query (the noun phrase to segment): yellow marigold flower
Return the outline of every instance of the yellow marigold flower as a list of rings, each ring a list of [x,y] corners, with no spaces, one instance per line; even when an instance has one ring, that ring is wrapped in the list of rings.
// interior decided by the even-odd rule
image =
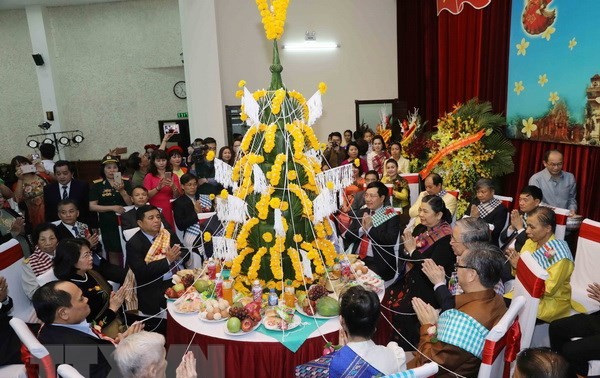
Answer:
[[[327,89],[327,85],[323,82],[320,82],[318,86],[320,93],[322,94],[326,93]]]
[[[240,116],[240,120],[244,121],[244,122],[246,121],[248,117],[246,113],[241,113]]]
[[[269,205],[274,209],[279,208],[281,203],[281,200],[279,198],[275,197],[274,197],[270,199]]]
[[[354,160],[354,164],[356,167],[360,167],[360,160],[361,159],[357,158],[355,159]]]
[[[267,232],[262,235],[263,240],[268,243],[272,242],[273,238],[272,234],[269,232]]]
[[[237,90],[235,93],[236,98],[240,98],[242,97],[244,93],[243,90]]]
[[[208,232],[204,232],[203,237],[204,242],[208,242],[207,243],[211,241],[212,239],[212,235]]]
[[[227,199],[227,198],[229,194],[227,190],[225,189],[223,189],[220,193],[220,197],[223,199]]]
[[[207,152],[206,156],[206,160],[209,161],[213,161],[215,157],[215,152],[211,150]]]
[[[215,195],[211,193],[209,196],[210,201],[211,200],[214,200],[215,199]]]
[[[333,182],[329,181],[326,183],[326,187],[330,190],[333,190],[334,189],[334,185]]]
[[[298,243],[302,242],[303,238],[300,234],[295,234],[293,237],[294,242]]]
[[[290,170],[289,172],[288,170],[287,176],[288,180],[292,181],[297,179],[297,172],[294,170]]]
[[[244,80],[240,80],[238,83],[238,87],[242,88],[243,87],[246,85],[246,81]]]
[[[287,211],[289,209],[289,205],[287,201],[282,201],[280,205],[280,210],[283,211]]]

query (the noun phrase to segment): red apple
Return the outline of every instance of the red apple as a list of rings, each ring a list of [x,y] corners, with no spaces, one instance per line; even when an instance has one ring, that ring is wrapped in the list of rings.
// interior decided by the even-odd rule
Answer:
[[[242,331],[247,332],[251,331],[254,326],[254,325],[253,321],[249,318],[247,318],[242,321],[241,326]]]
[[[169,288],[165,291],[165,295],[170,298],[176,298],[178,297],[176,292],[172,289],[174,288]]]

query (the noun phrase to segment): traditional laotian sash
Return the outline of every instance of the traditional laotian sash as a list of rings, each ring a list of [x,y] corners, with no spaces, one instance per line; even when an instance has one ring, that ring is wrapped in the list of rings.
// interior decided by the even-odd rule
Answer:
[[[452,234],[452,230],[450,226],[445,221],[441,221],[439,224],[416,236],[415,238],[417,249],[422,254],[438,240],[444,237]]]
[[[558,262],[563,259],[567,259],[573,261],[573,258],[567,243],[562,240],[553,239],[544,244],[544,245],[531,254],[541,267],[546,270]]]
[[[166,257],[166,252],[170,245],[170,233],[166,229],[162,228],[159,233],[155,238],[150,248],[147,253],[145,258],[145,262],[148,263],[162,259]]]
[[[358,355],[348,346],[345,346],[332,354],[332,358],[330,362],[329,372],[331,376],[336,377],[347,378],[378,377],[385,375],[372,366],[365,360]]]
[[[444,189],[442,189],[437,195],[438,197],[442,198],[447,194],[449,193]]]
[[[489,201],[484,203],[480,203],[477,207],[481,218],[485,218],[488,215],[498,206],[502,204],[501,201],[495,198],[493,198]]]
[[[474,355],[480,359],[482,358],[482,353],[486,338],[489,332],[489,330],[472,317],[463,312],[455,309],[451,309],[446,311],[440,315],[437,327],[437,338],[441,341],[458,347]]]
[[[377,227],[385,222],[390,219],[397,215],[396,211],[392,207],[388,206],[382,206],[373,214],[372,218],[373,226]]]

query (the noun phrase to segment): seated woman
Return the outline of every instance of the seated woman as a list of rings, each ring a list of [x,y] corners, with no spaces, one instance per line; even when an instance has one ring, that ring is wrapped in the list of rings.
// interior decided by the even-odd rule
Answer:
[[[385,166],[385,174],[380,181],[385,184],[389,184],[393,185],[392,192],[392,206],[395,208],[402,208],[403,214],[408,214],[410,206],[410,191],[408,181],[398,174],[398,162],[392,158],[386,161]]]
[[[470,217],[478,217],[484,220],[485,222],[494,226],[491,235],[491,240],[492,244],[497,245],[501,233],[506,223],[508,211],[501,201],[494,197],[495,191],[495,187],[493,181],[487,178],[483,178],[478,180],[475,187],[476,191],[476,197],[471,204]]]
[[[377,294],[360,286],[352,286],[341,295],[340,302],[340,325],[347,344],[335,352],[326,355],[314,361],[296,367],[296,377],[315,377],[314,373],[317,368],[322,371],[320,377],[367,377],[388,375],[406,370],[406,357],[403,349],[394,342],[390,342],[387,347],[375,344],[371,339],[376,330],[376,326],[380,313],[380,304]]]
[[[436,265],[444,267],[446,277],[450,276],[454,268],[456,257],[452,251],[450,243],[452,232],[450,225],[452,218],[442,199],[435,195],[427,195],[422,200],[419,212],[420,224],[411,232],[407,227],[403,236],[405,250],[408,255],[406,266],[406,274],[386,290],[387,302],[387,307],[393,311],[393,323],[409,343],[416,346],[419,340],[419,322],[414,312],[412,304],[412,298],[417,297],[436,308],[440,307],[435,297],[433,285],[422,270],[423,259],[433,259]],[[409,345],[404,339],[395,334],[396,341],[406,350],[413,350],[413,346]]]
[[[93,268],[93,257],[88,240],[83,238],[63,239],[58,245],[54,262],[54,274],[58,279],[72,282],[80,288],[88,301],[90,313],[85,320],[92,322],[103,328],[101,332],[114,339],[122,330],[118,313],[127,293],[132,288],[125,285],[121,286],[119,290],[113,294],[111,285],[98,273]]]
[[[25,294],[31,299],[34,293],[39,287],[38,282],[36,278],[52,268],[56,248],[58,243],[57,228],[53,223],[42,223],[35,228],[32,234],[32,241],[35,245],[34,251],[29,258],[23,261],[22,283]]]
[[[45,213],[43,189],[50,179],[50,176],[46,174],[43,164],[39,160],[33,165],[31,160],[23,156],[15,156],[10,163],[17,177],[17,181],[13,188],[15,201],[19,203],[24,202],[27,209],[26,220],[26,224],[33,228],[40,224],[44,223]],[[28,232],[32,231],[28,227]]]
[[[410,161],[402,156],[402,147],[400,142],[392,142],[390,145],[391,158],[395,160],[398,164],[398,174],[404,174],[410,173]]]
[[[348,157],[347,159],[342,161],[340,165],[351,164],[349,163],[354,163],[356,159],[358,159],[362,174],[366,173],[368,171],[368,167],[367,162],[363,159],[359,157],[359,145],[355,142],[350,142],[347,147],[347,151]]]
[[[547,323],[570,315],[571,305],[570,299],[571,295],[570,277],[574,269],[573,257],[566,241],[555,239],[554,233],[556,224],[554,211],[547,207],[540,206],[528,214],[526,231],[528,238],[521,250],[520,254],[530,253],[541,267],[548,271],[549,277],[545,282],[545,291],[539,305],[537,318]],[[516,277],[519,253],[512,249],[508,249],[506,253],[512,267]],[[513,291],[504,296],[512,300]]]

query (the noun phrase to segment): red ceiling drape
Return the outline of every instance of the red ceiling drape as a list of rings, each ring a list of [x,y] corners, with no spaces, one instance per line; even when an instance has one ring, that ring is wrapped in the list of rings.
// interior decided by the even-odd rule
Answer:
[[[398,42],[399,99],[407,101],[408,110],[416,106],[424,117],[433,126],[439,115],[451,109],[454,104],[476,97],[483,101],[490,101],[495,111],[505,113],[506,107],[511,6],[511,0],[493,0],[490,5],[480,11],[467,6],[459,16],[444,12],[436,16],[436,0],[397,0]],[[574,174],[578,183],[579,213],[593,219],[600,219],[600,201],[593,201],[594,190],[600,187],[600,172],[595,167],[600,166],[600,149],[575,145],[513,140],[517,150],[515,156],[515,173],[505,177],[502,194],[516,197],[531,175],[543,168],[541,163],[544,151],[555,147],[564,153],[564,169]]]

